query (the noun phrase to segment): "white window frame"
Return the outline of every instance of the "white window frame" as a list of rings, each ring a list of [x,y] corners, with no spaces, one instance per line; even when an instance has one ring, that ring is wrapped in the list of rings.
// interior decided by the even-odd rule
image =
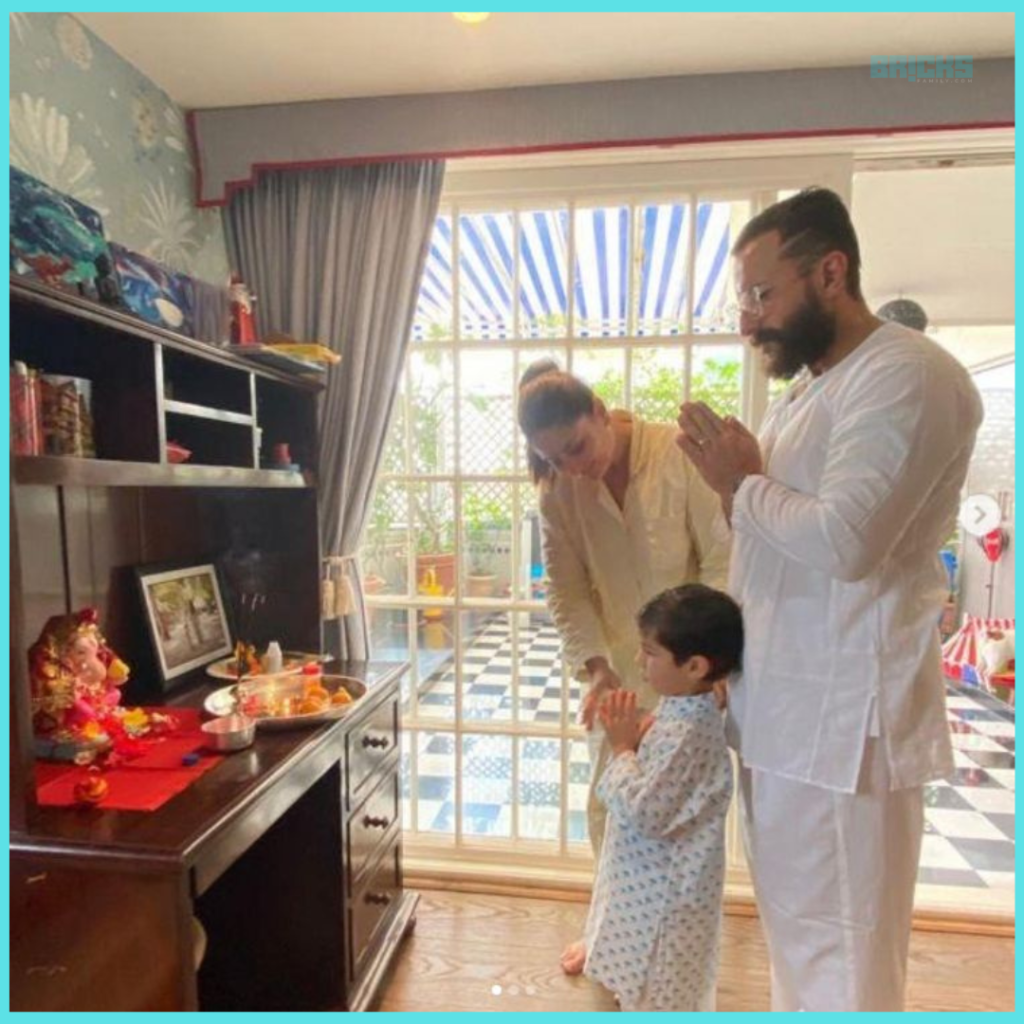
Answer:
[[[593,868],[588,845],[567,842],[569,748],[578,730],[566,721],[567,693],[563,688],[561,720],[556,729],[512,720],[496,722],[462,720],[462,612],[489,608],[510,614],[514,649],[518,651],[517,612],[545,611],[543,601],[467,598],[458,593],[445,598],[415,595],[371,597],[368,601],[376,607],[408,610],[408,647],[411,659],[417,657],[416,608],[441,606],[452,609],[454,627],[455,703],[451,720],[416,715],[415,710],[402,721],[409,737],[413,789],[410,799],[412,829],[405,833],[407,864],[417,874],[488,877],[497,871],[537,885],[553,884],[571,888],[588,886]],[[563,208],[569,209],[568,288],[569,329],[564,339],[525,339],[518,337],[519,231],[514,231],[512,338],[497,340],[461,339],[458,312],[459,260],[453,259],[452,335],[446,342],[411,342],[409,352],[440,348],[453,356],[455,472],[427,477],[409,473],[412,425],[406,415],[405,472],[381,479],[404,484],[429,480],[451,485],[457,508],[463,484],[481,481],[520,484],[527,481],[519,444],[515,448],[515,473],[507,476],[470,476],[459,474],[460,408],[459,352],[477,350],[522,352],[566,347],[572,369],[573,354],[580,349],[624,348],[626,401],[632,379],[631,353],[636,349],[684,346],[686,388],[690,382],[692,348],[743,344],[739,334],[682,334],[670,337],[628,335],[600,339],[575,337],[573,269],[575,263],[573,210],[576,205],[645,204],[660,201],[692,201],[694,210],[701,201],[750,200],[753,214],[774,201],[779,191],[814,184],[830,187],[849,203],[852,188],[853,158],[851,154],[724,160],[686,160],[526,168],[501,166],[460,170],[454,162],[448,170],[440,204],[441,213],[450,216],[457,254],[460,214]],[[472,837],[462,834],[462,736],[468,733],[510,736],[513,750],[512,811],[515,837],[519,783],[515,745],[521,737],[557,739],[561,745],[561,826],[557,852],[550,841]],[[422,732],[454,736],[455,834],[416,832],[417,736]],[[748,346],[743,345],[741,415],[756,430],[767,404],[767,380]],[[743,889],[748,886],[734,814],[729,837],[730,882]],[[519,486],[513,487],[512,567],[519,567]],[[691,234],[687,309],[688,327],[692,328],[695,240]],[[455,530],[455,565],[461,573],[461,531]],[[415,556],[410,544],[408,578],[415,582]],[[513,658],[512,693],[516,701],[518,668]],[[635,326],[631,301],[627,330]],[[402,374],[409,374],[408,358]]]

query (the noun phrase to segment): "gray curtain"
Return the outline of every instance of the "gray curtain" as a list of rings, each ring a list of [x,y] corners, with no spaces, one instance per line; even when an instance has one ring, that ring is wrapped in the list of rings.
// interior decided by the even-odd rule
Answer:
[[[373,495],[374,483],[410,333],[419,286],[442,188],[444,162],[415,161],[308,170],[284,170],[261,174],[253,188],[235,192],[225,212],[225,228],[231,260],[257,299],[255,308],[258,333],[280,330],[301,340],[317,340],[342,354],[342,363],[329,371],[320,416],[321,448],[319,479],[322,554],[350,555],[356,552]],[[370,653],[361,584],[355,588],[359,614],[327,621],[327,649],[341,658],[363,659]]]

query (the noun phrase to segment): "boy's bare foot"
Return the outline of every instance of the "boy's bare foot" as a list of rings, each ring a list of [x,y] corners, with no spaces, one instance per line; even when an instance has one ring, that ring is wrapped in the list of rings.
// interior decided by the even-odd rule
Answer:
[[[586,947],[582,939],[567,946],[561,955],[560,962],[561,968],[566,975],[574,976],[582,974],[586,959]]]

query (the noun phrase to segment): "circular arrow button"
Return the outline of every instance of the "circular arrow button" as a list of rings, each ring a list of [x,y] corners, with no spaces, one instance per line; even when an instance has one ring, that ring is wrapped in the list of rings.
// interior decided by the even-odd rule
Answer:
[[[981,537],[1000,527],[1002,520],[1002,512],[996,499],[986,494],[969,495],[960,506],[959,521],[964,530],[976,537]]]

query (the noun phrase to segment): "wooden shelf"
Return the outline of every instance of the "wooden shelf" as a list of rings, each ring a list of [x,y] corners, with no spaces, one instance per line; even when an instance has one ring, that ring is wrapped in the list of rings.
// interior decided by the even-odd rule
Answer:
[[[252,415],[236,412],[170,399],[164,399],[164,412],[191,417],[252,427],[256,421]]]
[[[123,335],[136,337],[150,343],[157,343],[206,360],[314,392],[322,390],[325,382],[307,376],[257,364],[230,351],[145,322],[125,313],[73,294],[30,280],[11,276],[10,285],[10,303],[22,303],[46,309],[57,315],[91,323]]]
[[[19,456],[12,458],[14,478],[18,484],[30,484],[98,487],[167,487],[171,486],[251,488],[303,488],[308,486],[300,473],[275,470],[181,464],[162,464],[48,456]]]

